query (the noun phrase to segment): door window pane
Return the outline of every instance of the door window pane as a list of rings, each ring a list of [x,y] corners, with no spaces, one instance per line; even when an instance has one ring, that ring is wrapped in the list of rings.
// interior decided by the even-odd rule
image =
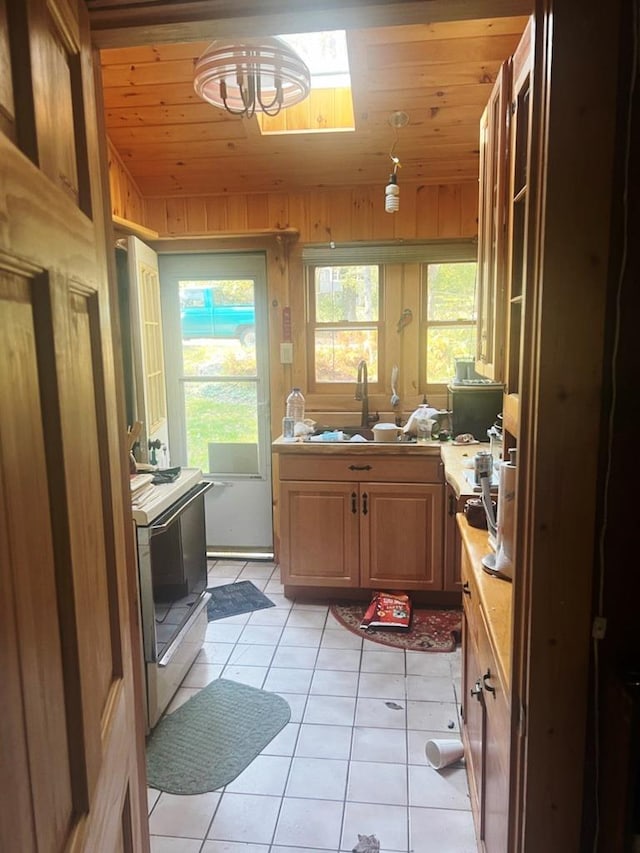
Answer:
[[[201,468],[206,473],[257,474],[259,469],[258,453],[257,373],[255,322],[254,281],[247,279],[218,279],[196,280],[179,280],[180,323],[181,327],[187,462],[188,466]]]
[[[212,453],[210,445],[218,443],[252,445],[256,446],[254,471],[244,470],[236,473],[257,473],[258,459],[257,453],[258,435],[257,404],[257,384],[253,382],[211,381],[184,381],[184,391],[187,437],[187,467],[197,467],[208,473],[221,473],[222,467],[227,467],[226,473],[230,473],[231,460],[216,470],[211,470],[210,463],[223,458],[221,454]]]

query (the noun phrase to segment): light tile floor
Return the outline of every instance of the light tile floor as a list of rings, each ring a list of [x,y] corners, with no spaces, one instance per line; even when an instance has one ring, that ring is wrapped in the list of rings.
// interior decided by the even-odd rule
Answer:
[[[405,652],[355,635],[336,622],[325,606],[290,601],[284,597],[278,569],[273,563],[220,560],[209,563],[209,586],[251,579],[277,606],[209,623],[205,645],[168,709],[169,713],[212,680],[221,676],[280,694],[290,703],[291,721],[237,779],[219,791],[193,796],[177,796],[148,789],[152,853],[318,853],[352,851],[360,835],[376,835],[382,853],[475,853],[476,847],[465,769],[458,765],[436,772],[425,758],[425,742],[432,737],[455,737],[459,731],[457,712],[460,672],[460,653]]]

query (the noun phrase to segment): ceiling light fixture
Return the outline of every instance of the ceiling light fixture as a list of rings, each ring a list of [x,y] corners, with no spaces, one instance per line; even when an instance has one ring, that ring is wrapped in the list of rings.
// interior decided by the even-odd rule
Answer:
[[[195,66],[194,87],[197,94],[206,101],[235,115],[250,118],[258,111],[274,117],[283,109],[298,103],[308,96],[310,88],[310,72],[304,61],[279,37],[266,37],[257,39],[245,39],[236,44],[215,40],[198,59]]]
[[[401,111],[396,111],[390,115],[388,122],[395,130],[395,140],[390,152],[390,158],[393,163],[393,170],[389,177],[389,181],[385,188],[385,211],[388,213],[394,213],[398,211],[400,202],[399,195],[400,191],[397,181],[397,171],[401,164],[398,157],[393,155],[398,140],[398,136],[397,132],[398,128],[406,126],[409,120],[407,114]]]

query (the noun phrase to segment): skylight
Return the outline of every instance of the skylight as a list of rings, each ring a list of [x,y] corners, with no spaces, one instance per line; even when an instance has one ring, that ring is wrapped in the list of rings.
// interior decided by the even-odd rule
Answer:
[[[350,76],[345,30],[320,32],[284,35],[280,37],[291,46],[306,63],[311,73],[311,88],[350,88]]]
[[[280,134],[353,131],[355,127],[346,34],[343,30],[310,33],[280,35],[280,38],[292,47],[306,63],[311,73],[311,90],[308,98],[299,104],[281,111],[277,116],[272,117],[262,114],[255,114],[262,134]]]

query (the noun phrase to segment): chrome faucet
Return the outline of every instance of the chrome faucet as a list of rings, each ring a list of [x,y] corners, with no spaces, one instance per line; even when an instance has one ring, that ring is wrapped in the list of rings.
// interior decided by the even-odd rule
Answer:
[[[357,379],[355,397],[356,400],[362,401],[361,420],[361,426],[369,429],[371,421],[379,421],[379,415],[370,416],[369,412],[368,393],[368,371],[366,361],[363,359],[359,361],[357,368]]]

